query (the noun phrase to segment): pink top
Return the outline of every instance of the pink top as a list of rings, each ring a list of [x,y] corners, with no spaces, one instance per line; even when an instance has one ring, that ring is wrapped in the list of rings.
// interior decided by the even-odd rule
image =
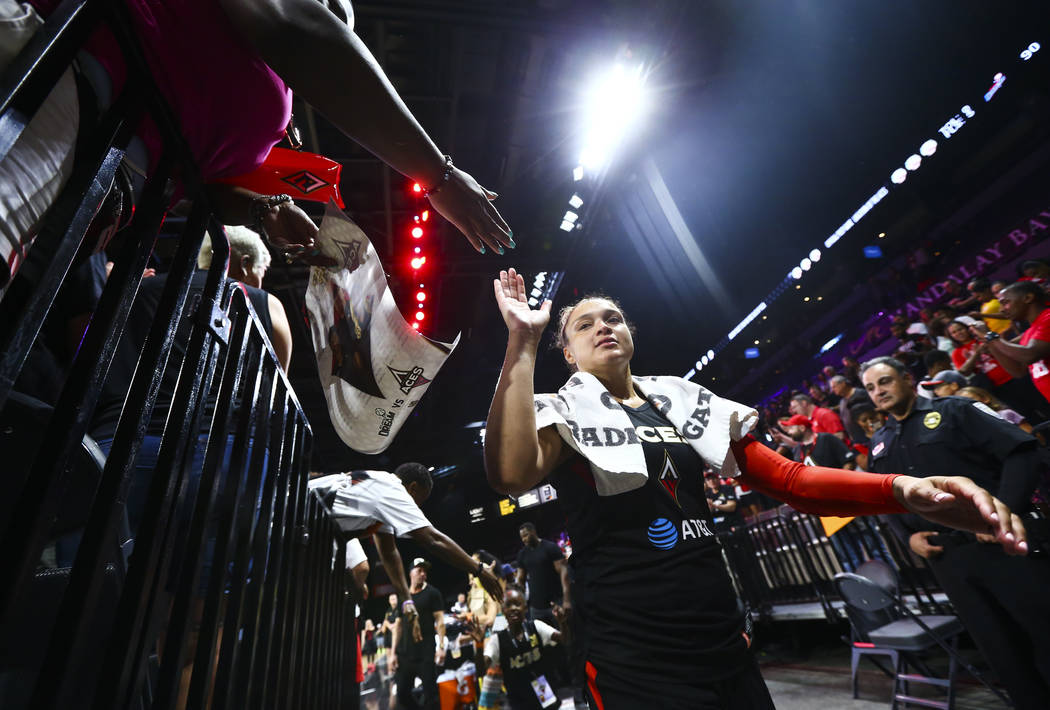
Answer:
[[[136,35],[150,67],[152,76],[174,112],[205,181],[241,175],[256,169],[283,135],[291,114],[291,93],[285,84],[264,62],[257,52],[242,40],[216,0],[125,0],[133,21]],[[126,78],[124,59],[107,27],[94,34],[86,47],[110,73],[115,97],[120,91]],[[157,159],[160,142],[156,127],[148,120],[139,131],[151,152],[151,168]],[[43,17],[50,13],[60,0],[30,0]]]

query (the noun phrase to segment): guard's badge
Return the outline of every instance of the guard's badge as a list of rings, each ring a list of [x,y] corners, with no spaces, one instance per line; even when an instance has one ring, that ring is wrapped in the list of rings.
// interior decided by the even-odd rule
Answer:
[[[923,422],[924,426],[929,429],[936,429],[940,424],[942,420],[942,415],[938,412],[930,412],[925,415]]]

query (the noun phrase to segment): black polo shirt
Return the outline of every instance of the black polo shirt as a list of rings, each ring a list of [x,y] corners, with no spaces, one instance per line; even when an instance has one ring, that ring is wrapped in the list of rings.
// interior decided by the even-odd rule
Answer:
[[[872,436],[868,469],[878,473],[896,473],[919,477],[938,475],[966,476],[996,495],[1001,485],[1003,461],[1020,447],[1036,447],[1035,439],[1015,425],[1001,419],[983,404],[961,397],[946,397],[933,400],[917,397],[912,412],[901,422],[890,415],[886,424]],[[914,529],[935,529],[934,524],[924,521],[917,527],[918,516],[907,515],[907,524]]]

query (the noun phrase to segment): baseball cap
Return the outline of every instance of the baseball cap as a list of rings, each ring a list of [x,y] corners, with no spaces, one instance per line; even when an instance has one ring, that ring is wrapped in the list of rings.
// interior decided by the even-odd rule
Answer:
[[[420,567],[424,569],[424,571],[428,571],[432,568],[430,562],[425,559],[421,557],[414,558],[411,568]]]
[[[954,383],[965,387],[968,383],[967,378],[960,372],[953,370],[945,370],[934,375],[931,379],[920,382],[919,386],[925,389],[932,389],[943,384]]]
[[[803,415],[797,414],[785,419],[780,420],[781,426],[803,426],[807,428],[812,428],[812,423],[810,419]]]

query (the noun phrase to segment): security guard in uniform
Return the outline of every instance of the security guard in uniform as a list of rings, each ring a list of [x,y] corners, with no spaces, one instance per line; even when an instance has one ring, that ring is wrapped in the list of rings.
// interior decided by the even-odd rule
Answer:
[[[1050,706],[1050,562],[1044,553],[1021,557],[1007,556],[992,538],[942,528],[911,514],[893,516],[893,528],[918,556],[925,557],[960,618],[1019,709],[1047,710]],[[863,364],[862,380],[876,407],[890,414],[886,424],[872,437],[868,468],[879,473],[895,472],[915,476],[966,475],[991,492],[1021,517],[1030,509],[1030,498],[1038,482],[1039,464],[1036,440],[979,403],[958,396],[929,400],[917,396],[909,373],[899,360],[882,356]]]

